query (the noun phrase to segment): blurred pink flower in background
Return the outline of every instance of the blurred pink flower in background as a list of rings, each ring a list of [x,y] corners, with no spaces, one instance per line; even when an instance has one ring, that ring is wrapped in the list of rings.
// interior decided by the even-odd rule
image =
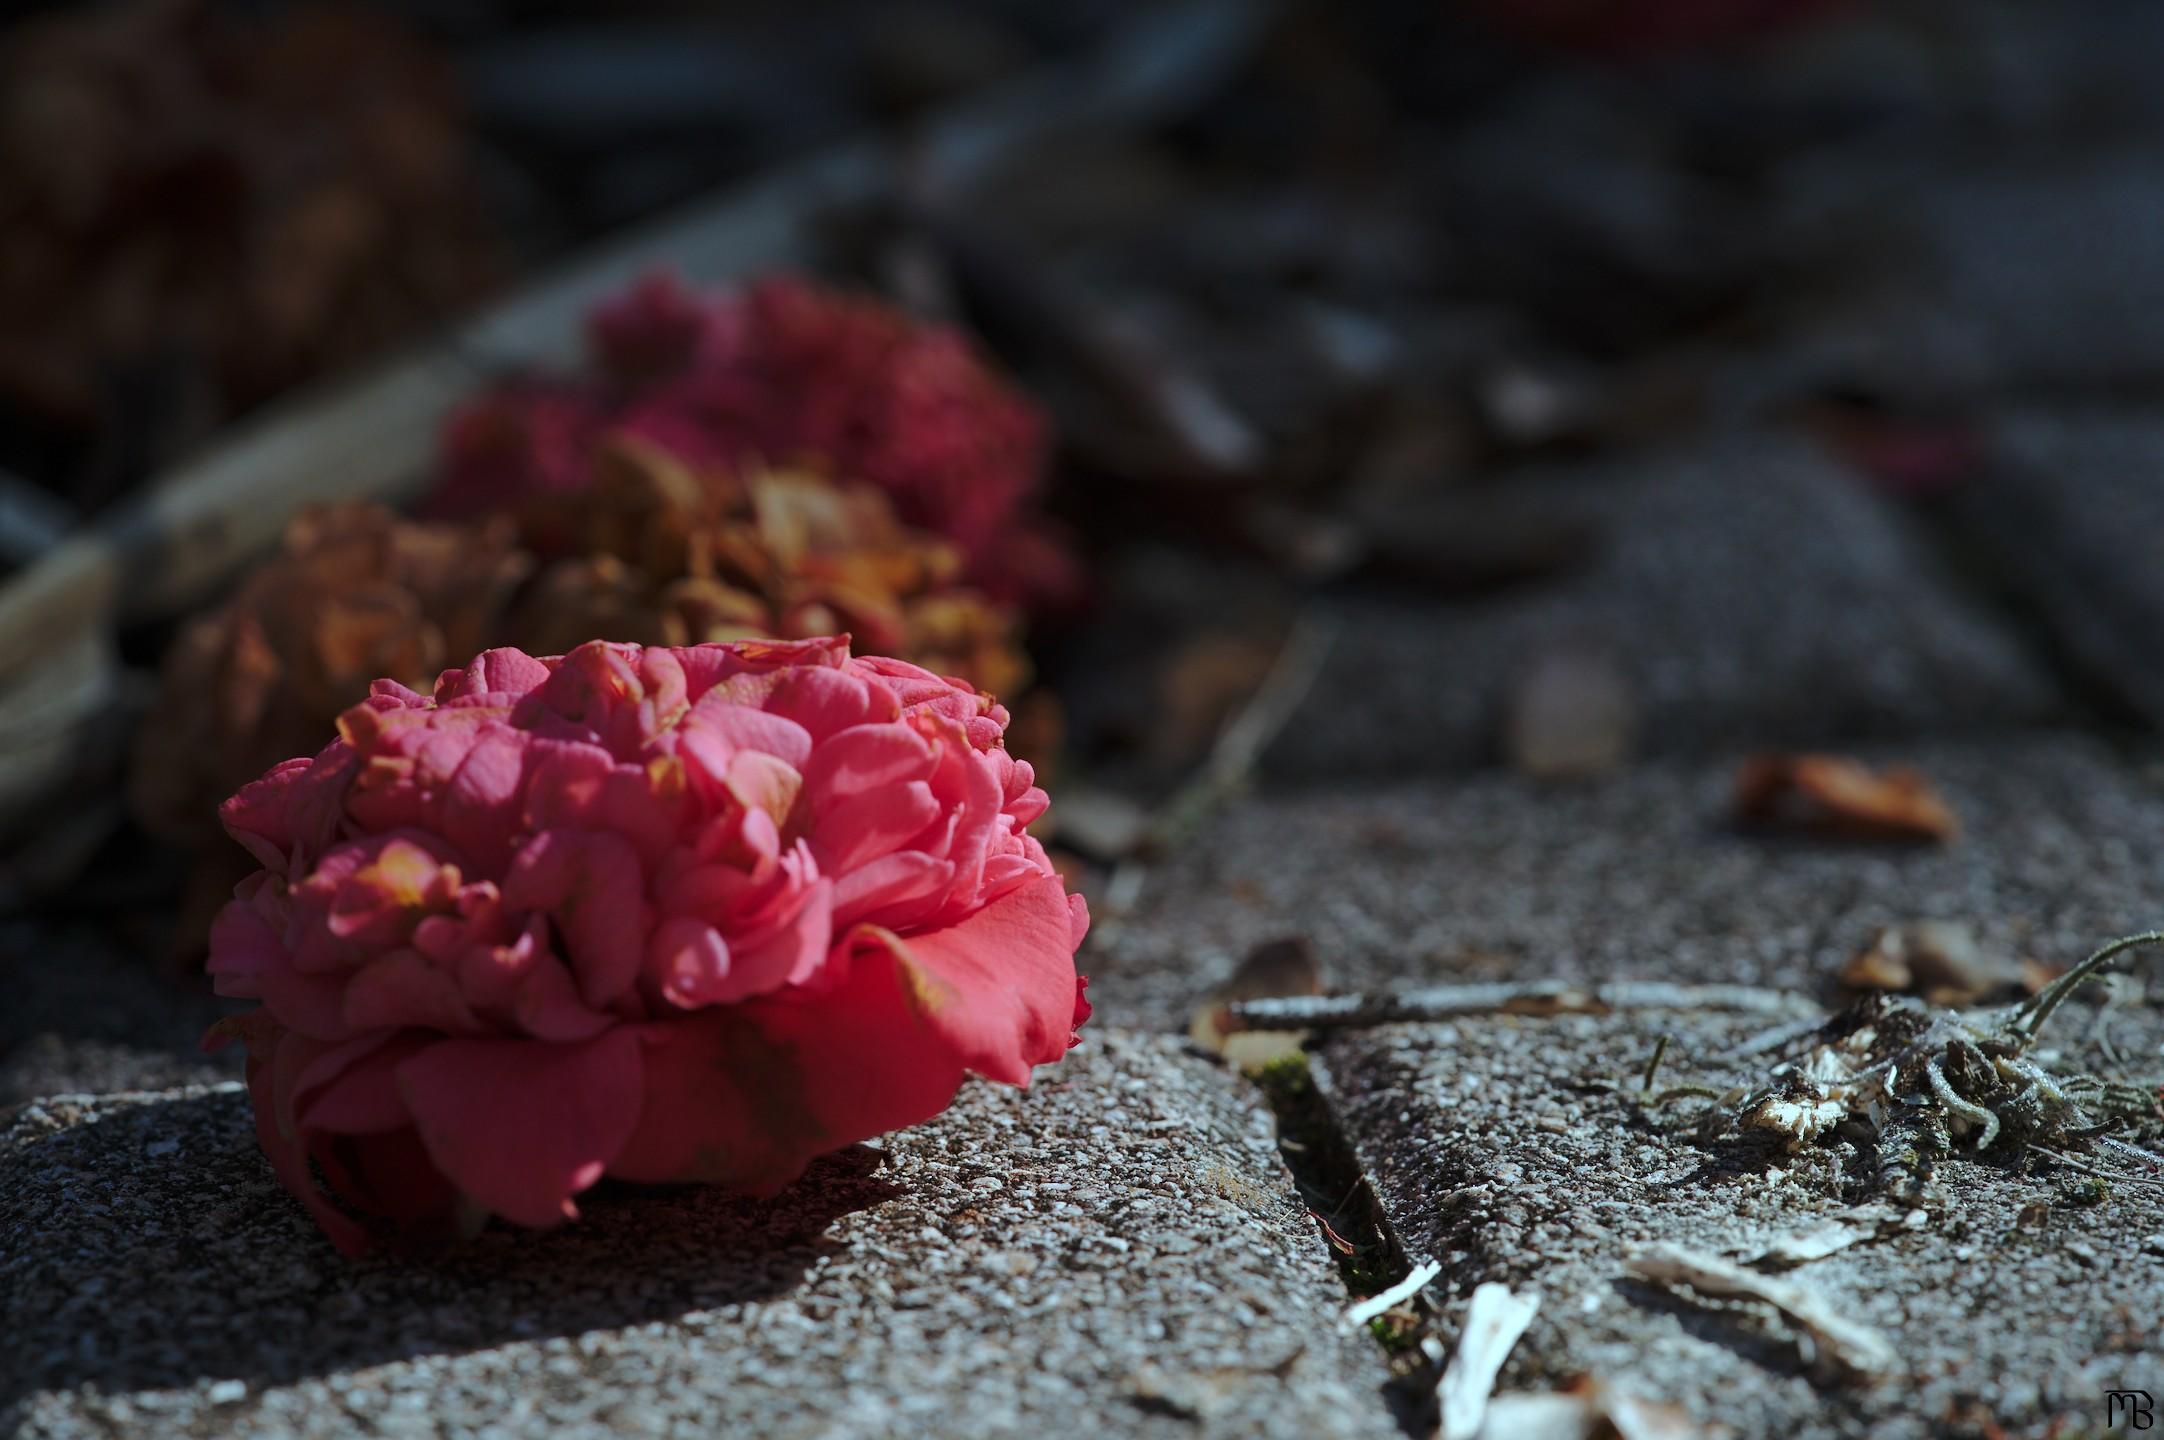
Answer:
[[[590,313],[587,336],[597,371],[574,379],[516,381],[480,395],[455,412],[445,431],[443,479],[429,506],[438,517],[461,517],[588,485],[594,448],[608,434],[626,434],[657,444],[692,465],[799,467],[882,489],[903,521],[955,542],[968,563],[968,577],[1000,600],[1023,600],[1042,610],[1071,603],[1082,586],[1078,564],[1030,506],[1043,484],[1051,437],[1044,415],[954,328],[922,324],[879,300],[827,290],[795,277],[772,278],[735,293],[705,296],[662,273],[648,277]],[[1019,543],[1030,557],[1027,566],[1003,562]]]
[[[841,638],[669,648],[590,643],[557,660],[497,649],[440,678],[431,697],[382,681],[317,757],[282,764],[226,802],[224,824],[263,864],[217,921],[209,966],[221,993],[262,1003],[212,1032],[211,1044],[244,1038],[259,1136],[281,1179],[343,1250],[357,1254],[382,1232],[406,1247],[440,1243],[493,1214],[533,1227],[574,1216],[573,1197],[606,1174],[634,1181],[714,1181],[757,1193],[779,1190],[817,1154],[929,1118],[949,1104],[966,1072],[1017,1085],[1067,1051],[1088,1011],[1073,964],[1088,918],[1025,828],[1048,804],[1029,767],[1001,747],[1007,712],[992,699],[899,661],[851,657]]]

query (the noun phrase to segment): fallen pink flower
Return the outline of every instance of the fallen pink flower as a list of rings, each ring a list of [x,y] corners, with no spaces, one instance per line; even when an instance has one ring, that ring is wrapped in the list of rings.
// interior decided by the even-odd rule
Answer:
[[[636,1181],[709,1181],[763,1194],[785,1187],[815,1155],[929,1118],[949,1104],[967,1072],[1018,1086],[1066,1052],[1089,1011],[1073,963],[1088,917],[1026,830],[1048,798],[1001,745],[1008,714],[991,698],[896,660],[851,657],[845,638],[659,648],[592,642],[559,659],[495,649],[442,676],[426,697],[387,680],[339,720],[340,737],[312,759],[283,763],[224,804],[223,822],[265,867],[241,885],[214,927],[209,968],[221,993],[262,1002],[205,1037],[209,1047],[244,1039],[259,1139],[282,1181],[343,1251],[439,1244],[495,1215],[531,1227],[575,1217],[574,1197],[605,1175]]]

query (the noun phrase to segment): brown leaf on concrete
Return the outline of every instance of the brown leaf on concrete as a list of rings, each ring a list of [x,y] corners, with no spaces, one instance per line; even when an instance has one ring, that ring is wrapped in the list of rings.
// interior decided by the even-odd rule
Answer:
[[[1189,1034],[1196,1046],[1247,1070],[1299,1049],[1300,1031],[1253,1030],[1233,1020],[1229,1007],[1236,1002],[1268,998],[1321,995],[1324,989],[1321,967],[1307,937],[1294,934],[1260,943],[1252,949],[1233,973],[1200,1002],[1191,1019]]]
[[[1959,823],[1948,805],[1921,773],[1905,766],[1875,770],[1852,758],[1832,755],[1775,753],[1757,756],[1746,762],[1737,776],[1733,811],[1744,825],[1793,831],[1825,838],[1872,842],[1945,843],[1959,838]]]

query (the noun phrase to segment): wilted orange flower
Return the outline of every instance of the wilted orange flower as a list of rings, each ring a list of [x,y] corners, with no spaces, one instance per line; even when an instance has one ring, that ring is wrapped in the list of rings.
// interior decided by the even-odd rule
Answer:
[[[508,521],[473,525],[415,524],[376,506],[346,505],[309,511],[290,524],[280,553],[257,569],[225,605],[191,623],[165,655],[159,699],[138,736],[132,786],[136,813],[152,833],[192,846],[217,839],[216,807],[226,795],[280,761],[312,753],[336,718],[382,676],[425,687],[446,666],[483,648],[502,631],[504,606],[532,567]]]
[[[962,560],[952,543],[901,524],[880,491],[800,473],[696,467],[649,443],[621,437],[600,448],[592,485],[574,494],[531,501],[521,524],[540,553],[573,551],[549,563],[509,622],[508,639],[533,653],[560,654],[594,637],[667,646],[762,636],[793,638],[847,632],[863,653],[895,656],[996,693],[1016,694],[1029,679],[1015,613],[956,583]]]

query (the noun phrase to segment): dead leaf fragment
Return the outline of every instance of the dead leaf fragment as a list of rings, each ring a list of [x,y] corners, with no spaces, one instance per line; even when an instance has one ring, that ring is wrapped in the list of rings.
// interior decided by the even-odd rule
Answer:
[[[1752,757],[1739,771],[1734,792],[1734,811],[1741,824],[1780,829],[1833,839],[1899,843],[1946,843],[1959,838],[1960,826],[1950,807],[1920,772],[1904,766],[1875,770],[1852,758],[1834,755],[1773,753]]]
[[[1274,1030],[1251,1029],[1233,1018],[1230,1008],[1234,1003],[1256,999],[1320,995],[1323,991],[1322,973],[1310,942],[1303,936],[1288,936],[1257,944],[1228,979],[1215,988],[1196,1009],[1190,1023],[1189,1037],[1201,1049],[1220,1056],[1241,1069],[1251,1069],[1298,1050],[1305,1033],[1300,1029]]]
[[[1968,926],[1953,922],[1926,921],[1883,928],[1869,945],[1850,960],[1840,974],[1841,983],[1850,989],[1914,993],[1938,1005],[1963,1006],[2024,987],[2025,975],[2019,961],[1983,949]]]

